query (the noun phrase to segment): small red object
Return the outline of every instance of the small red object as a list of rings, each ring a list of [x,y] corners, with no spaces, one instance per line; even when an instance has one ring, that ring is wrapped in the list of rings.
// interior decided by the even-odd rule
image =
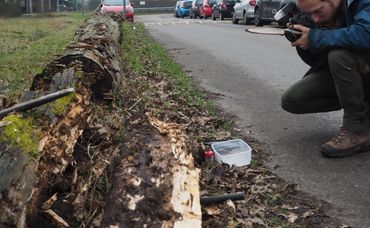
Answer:
[[[204,151],[204,157],[206,162],[209,163],[213,162],[214,158],[214,152],[211,150],[206,150],[208,151]]]
[[[204,151],[204,156],[205,158],[212,157],[214,156],[214,152],[210,150],[206,151]]]

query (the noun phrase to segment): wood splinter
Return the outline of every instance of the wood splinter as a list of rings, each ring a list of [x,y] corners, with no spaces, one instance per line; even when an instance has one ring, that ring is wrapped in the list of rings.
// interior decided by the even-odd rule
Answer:
[[[50,209],[43,211],[48,214],[53,220],[63,227],[70,227],[68,223],[62,218],[52,210]]]

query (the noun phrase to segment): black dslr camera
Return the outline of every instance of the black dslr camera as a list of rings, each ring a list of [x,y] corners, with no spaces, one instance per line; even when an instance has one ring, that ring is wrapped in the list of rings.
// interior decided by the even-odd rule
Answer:
[[[278,11],[275,15],[274,18],[279,24],[283,24],[285,25],[289,23],[291,25],[298,24],[311,28],[316,27],[315,23],[314,23],[309,15],[306,15],[302,13],[294,2],[290,2],[285,6]],[[291,42],[295,41],[301,37],[301,31],[295,29],[291,26],[290,26],[284,30],[284,34],[287,39]]]

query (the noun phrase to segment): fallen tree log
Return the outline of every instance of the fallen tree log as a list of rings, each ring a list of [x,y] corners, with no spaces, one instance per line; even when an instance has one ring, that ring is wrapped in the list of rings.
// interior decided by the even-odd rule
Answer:
[[[89,122],[91,98],[95,101],[103,98],[105,93],[110,92],[124,83],[121,77],[121,65],[119,41],[120,37],[120,29],[119,24],[108,17],[98,15],[86,21],[77,32],[73,42],[68,45],[64,54],[47,65],[43,72],[35,77],[30,90],[26,95],[24,99],[30,99],[72,86],[77,91],[66,99],[61,99],[41,108],[36,112],[26,114],[27,118],[36,120],[30,122],[30,126],[21,133],[22,127],[15,128],[15,124],[12,120],[22,120],[24,116],[8,116],[3,119],[12,123],[0,129],[0,226],[13,227],[11,226],[26,227],[26,215],[31,217],[39,211],[43,202],[40,200],[41,194],[47,186],[49,180],[58,175],[62,175],[63,172],[73,159],[72,154],[76,142]],[[37,132],[29,129],[35,129],[36,124],[38,125]],[[18,134],[11,134],[12,131],[18,131]],[[20,135],[26,135],[24,140]]]

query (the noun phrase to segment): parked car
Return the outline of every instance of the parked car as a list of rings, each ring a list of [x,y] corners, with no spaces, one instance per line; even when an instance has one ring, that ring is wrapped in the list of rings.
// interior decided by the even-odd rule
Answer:
[[[100,8],[100,12],[104,14],[123,15],[123,0],[105,0],[101,3]],[[134,10],[133,5],[130,0],[126,0],[126,6],[125,4],[126,14],[126,19],[127,19],[133,22],[134,20]]]
[[[254,13],[256,2],[256,0],[236,0],[236,3],[234,7],[234,11],[232,19],[232,23],[234,24],[238,24],[239,22],[239,20],[243,20],[243,24],[249,24],[254,18]]]
[[[275,21],[274,16],[276,13],[280,8],[280,4],[281,0],[257,0],[254,13],[254,24],[257,26],[262,26],[266,24],[270,24],[271,22]]]
[[[212,8],[213,6],[216,2],[216,0],[203,0],[203,3],[201,7],[200,8],[199,12],[200,18],[202,18],[206,19],[212,15]]]
[[[192,5],[192,1],[190,0],[184,0],[180,1],[177,1],[175,8],[174,15],[175,17],[180,18],[178,17],[184,18],[185,16],[189,16],[190,9]]]
[[[203,3],[203,0],[194,0],[192,3],[192,7],[190,8],[189,17],[192,18],[196,19],[196,18],[200,16],[199,11]]]
[[[219,18],[220,20],[224,20],[224,18],[231,18],[233,14],[235,4],[235,0],[216,0],[216,3],[213,5],[212,10],[212,20],[216,20],[216,18]]]

